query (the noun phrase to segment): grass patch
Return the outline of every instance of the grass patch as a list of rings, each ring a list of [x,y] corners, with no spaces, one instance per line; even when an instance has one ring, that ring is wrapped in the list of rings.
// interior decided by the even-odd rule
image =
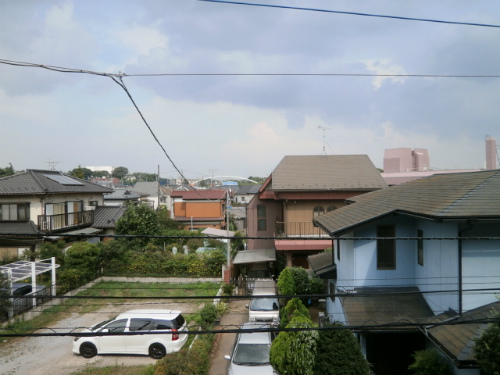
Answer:
[[[72,373],[71,375],[154,375],[154,365],[142,366],[122,366],[114,365],[116,366],[96,367],[88,367],[81,371]]]

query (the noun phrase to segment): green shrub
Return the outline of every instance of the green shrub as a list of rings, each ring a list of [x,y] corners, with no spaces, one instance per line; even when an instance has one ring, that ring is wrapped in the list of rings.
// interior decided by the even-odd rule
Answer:
[[[492,375],[500,375],[500,323],[489,324],[488,327],[475,342],[474,353],[476,360],[481,370]]]
[[[292,319],[295,312],[302,315],[310,320],[310,315],[308,310],[299,298],[292,298],[287,304],[281,311],[280,324],[282,328],[286,327]]]
[[[314,374],[319,375],[367,375],[371,372],[369,364],[361,351],[360,345],[350,330],[343,328],[343,324],[339,322],[335,322],[324,325],[333,329],[323,330],[319,332],[317,351],[314,368]]]
[[[286,331],[280,332],[276,339],[272,343],[270,351],[270,362],[273,367],[278,373],[290,375],[313,375],[313,368],[316,352],[318,332],[313,330],[308,331]],[[310,319],[300,314],[293,317],[292,321],[288,324],[286,328],[311,328],[316,326]]]
[[[212,303],[206,303],[204,307],[200,310],[198,320],[197,318],[197,323],[203,331],[213,326],[215,321],[217,317],[217,310],[214,304]]]
[[[207,375],[210,367],[210,353],[213,345],[214,335],[210,334],[200,336],[193,343],[190,350],[187,346],[185,347],[178,352],[167,355],[156,363],[154,375]]]
[[[415,362],[409,366],[409,369],[415,371],[415,375],[450,375],[451,371],[446,362],[444,358],[439,354],[437,350],[433,348],[428,350],[416,351],[413,355]]]
[[[222,285],[222,289],[223,295],[230,296],[232,296],[235,286],[233,284],[229,283],[225,283]]]

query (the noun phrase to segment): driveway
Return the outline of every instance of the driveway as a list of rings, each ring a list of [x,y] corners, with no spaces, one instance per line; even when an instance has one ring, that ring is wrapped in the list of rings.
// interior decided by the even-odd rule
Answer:
[[[82,370],[87,366],[111,366],[115,365],[124,366],[152,364],[156,361],[146,356],[118,355],[99,355],[89,360],[72,353],[72,345],[73,337],[65,337],[44,337],[8,338],[6,343],[0,347],[0,374],[5,375],[66,375]],[[39,332],[67,332],[90,326],[103,320],[108,319],[128,310],[139,308],[151,308],[180,310],[185,314],[196,312],[198,308],[196,304],[180,303],[170,303],[150,305],[139,302],[125,305],[109,305],[97,311],[86,313],[74,313],[64,314],[64,318],[52,325],[53,330],[43,330]]]
[[[228,360],[224,359],[224,355],[231,355],[236,336],[236,333],[218,333],[216,337],[213,350],[209,375],[227,375]],[[229,309],[226,314],[222,317],[220,326],[216,328],[224,329],[222,328],[233,329],[240,328],[242,324],[248,321],[248,309],[244,306],[250,301],[247,299],[240,300],[233,300],[229,302]]]

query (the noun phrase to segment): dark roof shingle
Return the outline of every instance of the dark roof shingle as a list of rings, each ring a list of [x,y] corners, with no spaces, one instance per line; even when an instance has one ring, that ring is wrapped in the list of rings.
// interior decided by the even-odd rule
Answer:
[[[285,156],[272,173],[272,190],[277,191],[314,191],[337,190],[352,190],[357,191],[381,189],[387,187],[386,183],[367,155],[302,155],[300,156]]]
[[[500,169],[487,171],[434,175],[416,180],[400,185],[350,198],[354,203],[321,216],[315,219],[316,223],[330,234],[338,234],[349,230],[363,223],[394,212],[407,213],[432,218],[451,218],[456,219],[479,218],[491,218],[500,219]]]

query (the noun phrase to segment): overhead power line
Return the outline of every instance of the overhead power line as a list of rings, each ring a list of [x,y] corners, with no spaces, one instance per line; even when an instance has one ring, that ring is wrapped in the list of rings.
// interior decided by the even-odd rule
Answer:
[[[243,76],[297,76],[312,77],[316,76],[321,77],[329,76],[334,77],[375,77],[428,78],[500,78],[500,75],[489,75],[467,74],[460,75],[440,74],[393,74],[359,73],[305,73],[301,72],[279,73],[266,72],[256,73],[241,73],[237,72],[227,73],[213,73],[209,72],[199,73],[144,73],[128,74],[124,72],[115,73],[101,72],[94,71],[75,68],[70,68],[41,64],[0,59],[0,64],[24,67],[39,68],[64,73],[77,73],[119,78],[126,77],[144,77],[175,76]]]
[[[340,11],[324,9],[314,8],[295,7],[289,6],[271,4],[253,3],[242,2],[222,0],[197,0],[200,1],[214,3],[240,5],[275,8],[295,10],[308,11],[339,14],[348,15],[394,19],[408,21],[430,22],[434,23],[451,24],[468,26],[485,27],[500,28],[500,25],[486,24],[454,21],[438,20],[434,19],[418,18],[398,16],[356,12]]]
[[[238,326],[232,325],[225,326],[221,329],[200,330],[182,331],[183,334],[197,335],[198,334],[231,333],[271,332],[275,333],[284,332],[315,331],[342,330],[353,330],[357,331],[364,330],[397,329],[407,329],[411,327],[418,328],[425,328],[437,326],[446,326],[470,324],[481,324],[500,323],[500,318],[491,317],[493,318],[467,319],[460,319],[441,322],[436,322],[431,320],[427,320],[419,322],[409,321],[402,321],[387,323],[377,323],[375,322],[362,324],[339,326],[318,326],[314,327],[308,326],[298,326],[291,328],[276,328],[269,326],[261,328],[249,329],[242,329]],[[41,327],[32,331],[32,333],[0,333],[0,337],[68,337],[92,337],[97,334],[94,332],[74,332],[78,329],[89,328],[87,327],[77,327],[68,332],[57,332],[59,328]],[[136,331],[132,332],[109,333],[100,332],[99,336],[126,336],[156,334],[158,333],[154,331]],[[16,332],[11,328],[3,328],[3,332]],[[33,333],[42,329],[50,331],[50,332]],[[178,332],[165,332],[165,334],[172,334]]]

